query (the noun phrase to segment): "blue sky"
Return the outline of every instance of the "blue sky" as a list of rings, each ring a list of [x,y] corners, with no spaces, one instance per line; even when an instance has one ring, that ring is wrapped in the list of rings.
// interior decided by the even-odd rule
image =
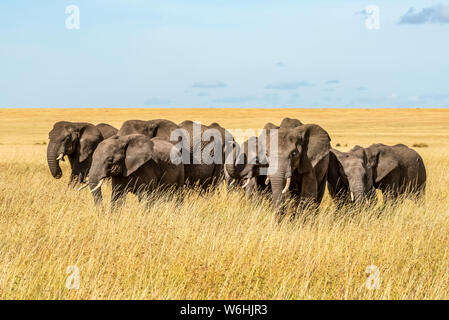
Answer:
[[[301,107],[449,107],[449,1],[381,1],[339,0],[292,1],[286,0],[207,1],[89,0],[57,1],[1,0],[0,5],[0,107]],[[372,30],[365,26],[365,9],[369,4],[379,6],[380,29]],[[66,29],[66,7],[73,4],[80,8],[80,30]]]

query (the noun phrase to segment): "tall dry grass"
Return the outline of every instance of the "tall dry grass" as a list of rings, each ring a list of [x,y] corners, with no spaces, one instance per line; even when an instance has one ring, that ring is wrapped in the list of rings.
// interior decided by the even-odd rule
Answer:
[[[269,201],[263,197],[248,199],[239,191],[227,192],[223,186],[211,194],[200,194],[194,191],[167,194],[153,198],[149,210],[138,203],[135,197],[129,195],[125,206],[112,214],[107,208],[95,209],[89,191],[78,192],[67,187],[69,165],[63,164],[63,180],[53,180],[45,163],[45,145],[17,144],[22,132],[0,133],[0,181],[0,299],[13,299],[225,299],[426,299],[449,298],[449,151],[443,141],[448,137],[449,130],[426,128],[427,139],[424,134],[417,139],[406,132],[403,139],[428,144],[427,148],[418,149],[425,161],[428,173],[428,186],[425,205],[419,206],[407,199],[393,206],[380,204],[370,209],[347,207],[338,212],[327,194],[318,215],[312,218],[300,218],[293,222],[277,223]],[[77,266],[80,272],[80,290],[67,290],[67,266]],[[376,290],[368,290],[366,267],[373,264],[379,268],[380,287]],[[334,133],[328,129],[333,139],[352,147],[353,133]],[[399,131],[393,131],[386,139],[401,142]],[[110,196],[110,185],[103,187],[106,204]],[[361,145],[371,137],[364,133]],[[36,139],[46,134],[40,130]],[[327,116],[321,112],[316,118]],[[397,127],[402,132],[407,128]]]

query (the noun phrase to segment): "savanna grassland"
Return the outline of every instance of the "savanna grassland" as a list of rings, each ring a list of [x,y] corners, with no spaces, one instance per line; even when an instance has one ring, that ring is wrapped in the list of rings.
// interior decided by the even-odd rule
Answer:
[[[449,299],[449,110],[401,109],[316,109],[312,110],[296,109],[0,109],[0,299],[385,299]],[[394,206],[379,204],[371,209],[347,207],[338,212],[327,194],[321,204],[319,214],[313,217],[304,215],[296,220],[277,223],[269,201],[264,196],[247,200],[242,191],[229,192],[222,186],[213,193],[203,194],[193,191],[166,194],[153,199],[149,210],[139,204],[134,196],[129,195],[125,207],[111,214],[107,205],[95,209],[88,189],[80,192],[68,187],[69,167],[67,162],[62,163],[63,177],[60,181],[52,178],[46,163],[46,142],[53,123],[60,120],[106,122],[119,128],[123,120],[165,118],[178,122],[187,119],[201,121],[206,124],[216,121],[229,129],[262,128],[267,121],[278,123],[285,116],[301,119],[305,123],[318,123],[329,132],[334,147],[345,151],[357,144],[364,146],[376,143],[416,145],[426,164],[428,176],[426,202],[422,207],[407,199]],[[68,266],[77,266],[80,274],[79,290],[67,290],[66,285]],[[367,289],[367,268],[370,264],[379,268],[379,289]],[[110,195],[110,184],[102,188],[106,204]]]

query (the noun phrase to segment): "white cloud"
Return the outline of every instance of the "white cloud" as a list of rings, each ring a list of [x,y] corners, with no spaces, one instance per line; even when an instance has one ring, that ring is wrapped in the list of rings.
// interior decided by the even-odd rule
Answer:
[[[226,88],[227,86],[224,82],[220,81],[216,80],[218,81],[205,81],[197,82],[193,84],[193,88]]]
[[[399,22],[401,24],[414,24],[437,23],[449,23],[449,5],[439,5],[431,7],[425,8],[420,11],[415,10],[414,8],[410,8],[405,15],[402,16]]]
[[[299,88],[300,87],[304,87],[313,86],[313,84],[312,84],[307,81],[299,81],[295,82],[281,82],[270,84],[265,87],[266,89],[285,90],[294,90]]]

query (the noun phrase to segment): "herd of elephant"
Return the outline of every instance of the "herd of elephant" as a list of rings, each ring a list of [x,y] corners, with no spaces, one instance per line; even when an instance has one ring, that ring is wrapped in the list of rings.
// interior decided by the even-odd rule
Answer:
[[[127,120],[119,130],[109,125],[62,121],[55,123],[49,134],[47,153],[48,166],[53,177],[59,179],[63,175],[59,163],[67,156],[71,167],[70,185],[90,188],[95,204],[102,203],[101,185],[109,177],[112,182],[111,206],[115,208],[123,203],[127,193],[135,193],[140,200],[147,199],[148,194],[162,188],[187,188],[195,185],[205,189],[212,189],[224,180],[229,188],[243,188],[248,196],[260,192],[271,196],[273,204],[281,213],[288,203],[293,204],[296,213],[309,206],[319,207],[327,186],[330,195],[339,207],[346,203],[373,203],[377,200],[376,189],[381,189],[384,200],[393,200],[400,196],[420,199],[424,197],[426,182],[426,170],[422,158],[416,151],[401,144],[390,146],[382,144],[374,144],[366,148],[356,146],[348,152],[342,152],[332,148],[330,136],[321,126],[314,124],[304,124],[296,119],[286,118],[278,125],[267,123],[259,136],[250,138],[242,144],[237,143],[228,130],[215,123],[208,126],[199,124],[201,130],[195,130],[195,122],[187,121],[177,124],[169,120],[161,119],[147,121],[137,120]],[[174,147],[180,140],[172,141],[172,133],[178,129],[186,130],[190,140],[187,149],[177,150],[191,161],[174,163],[172,155]],[[212,153],[221,151],[224,159],[231,154],[232,161],[215,162],[195,161],[195,145],[199,145],[201,150]],[[212,128],[221,134],[221,140],[214,136],[207,142],[202,141],[203,134]],[[258,146],[255,150],[250,145]],[[277,136],[275,141],[273,131]]]

